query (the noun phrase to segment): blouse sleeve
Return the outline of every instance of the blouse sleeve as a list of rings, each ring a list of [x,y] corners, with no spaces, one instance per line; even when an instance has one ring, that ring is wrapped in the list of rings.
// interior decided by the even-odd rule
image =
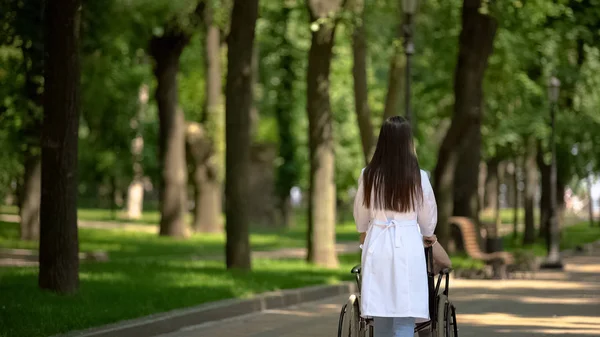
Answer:
[[[423,170],[421,176],[422,185],[423,193],[423,202],[418,212],[417,216],[417,220],[421,230],[422,236],[429,236],[433,235],[437,224],[437,206],[434,193],[431,184],[427,175]]]
[[[365,207],[363,203],[364,199],[364,193],[363,178],[362,171],[360,177],[358,181],[358,188],[355,196],[354,203],[353,214],[356,226],[358,232],[362,233],[367,231],[370,218],[370,214],[369,210]]]

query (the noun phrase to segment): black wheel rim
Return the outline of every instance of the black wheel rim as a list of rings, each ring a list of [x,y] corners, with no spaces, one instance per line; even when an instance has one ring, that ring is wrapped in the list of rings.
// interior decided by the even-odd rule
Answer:
[[[453,329],[453,333],[454,333],[453,337],[458,337],[458,328],[456,318],[456,311],[454,306],[451,306],[451,313]]]
[[[451,323],[450,322],[450,318],[451,314],[450,313],[450,309],[448,303],[445,304],[444,313],[444,320],[445,324],[444,329],[444,337],[448,337],[451,336],[450,333],[450,327]]]
[[[338,332],[337,336],[340,337],[342,337],[342,335],[344,319],[346,311],[347,304],[344,304],[344,305],[341,310],[339,319],[338,328]]]

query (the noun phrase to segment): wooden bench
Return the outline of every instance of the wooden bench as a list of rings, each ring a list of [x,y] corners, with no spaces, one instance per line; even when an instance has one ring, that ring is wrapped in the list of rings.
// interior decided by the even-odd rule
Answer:
[[[494,273],[494,277],[499,278],[507,278],[507,266],[514,264],[514,258],[512,254],[508,252],[502,252],[486,253],[481,250],[478,240],[477,229],[473,221],[466,217],[449,217],[449,225],[456,225],[460,231],[465,251],[470,258],[483,261],[487,264],[492,265]]]

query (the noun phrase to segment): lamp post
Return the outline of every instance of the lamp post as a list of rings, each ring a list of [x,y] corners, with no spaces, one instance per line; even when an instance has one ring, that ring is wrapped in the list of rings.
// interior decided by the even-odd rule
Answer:
[[[416,124],[414,120],[414,116],[412,114],[410,101],[411,91],[411,57],[414,52],[414,45],[412,39],[412,29],[413,17],[417,8],[417,0],[402,0],[402,7],[404,15],[403,31],[404,35],[404,50],[406,57],[405,82],[405,113],[406,117],[410,122],[414,129],[416,128]]]
[[[549,93],[551,124],[551,136],[550,141],[551,153],[550,178],[550,206],[549,229],[547,237],[547,246],[548,254],[546,260],[541,267],[547,269],[562,269],[563,266],[560,255],[560,230],[557,215],[557,170],[556,166],[555,119],[556,109],[560,88],[560,81],[555,77],[551,77],[549,84]]]

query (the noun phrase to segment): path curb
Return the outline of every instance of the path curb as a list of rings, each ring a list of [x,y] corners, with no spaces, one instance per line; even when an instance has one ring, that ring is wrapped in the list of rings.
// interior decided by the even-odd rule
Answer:
[[[53,337],[149,337],[174,332],[186,327],[200,324],[268,310],[281,308],[331,297],[355,292],[357,285],[353,282],[345,282],[337,285],[313,286],[309,287],[264,293],[247,300],[231,299],[203,304],[198,306],[161,313],[80,331],[76,331],[61,335],[57,335]]]

